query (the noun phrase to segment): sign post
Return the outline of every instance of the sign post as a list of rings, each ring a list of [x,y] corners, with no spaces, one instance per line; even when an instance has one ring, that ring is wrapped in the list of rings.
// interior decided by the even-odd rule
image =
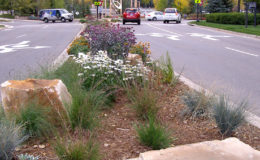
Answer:
[[[256,27],[256,2],[248,2],[248,8],[254,11],[254,27]]]
[[[195,0],[195,4],[198,5],[195,7],[197,7],[196,11],[197,9],[197,22],[199,22],[199,5],[201,2],[201,0]]]
[[[97,8],[97,21],[99,16],[98,14],[100,13],[98,12],[99,6],[102,6],[102,1],[95,1],[94,4]]]

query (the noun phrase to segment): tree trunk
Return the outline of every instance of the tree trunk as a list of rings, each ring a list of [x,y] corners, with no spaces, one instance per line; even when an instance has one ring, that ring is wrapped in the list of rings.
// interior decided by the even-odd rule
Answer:
[[[241,0],[238,0],[237,12],[240,12],[240,6]]]

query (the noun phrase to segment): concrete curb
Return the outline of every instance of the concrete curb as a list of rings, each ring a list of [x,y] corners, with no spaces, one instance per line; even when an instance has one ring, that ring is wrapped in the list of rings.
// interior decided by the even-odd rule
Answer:
[[[74,40],[80,36],[81,32],[83,32],[86,27],[86,24],[83,24],[80,31],[78,33],[75,37],[70,43],[64,50],[54,61],[49,69],[51,69],[52,70],[57,68],[63,64],[69,57],[68,53],[67,52],[67,51],[72,43],[73,43]]]
[[[217,28],[204,26],[199,25],[195,24],[191,24],[189,21],[188,25],[197,27],[211,30],[224,32],[226,33],[233,34],[237,36],[240,36],[246,38],[253,38],[259,40],[260,40],[260,36],[254,35],[243,33],[231,31]]]
[[[181,81],[188,86],[193,89],[197,91],[201,91],[203,90],[208,95],[214,95],[214,93],[193,82],[189,79],[183,76],[176,72],[175,71],[175,75],[180,76],[180,81]],[[248,111],[246,111],[246,121],[252,125],[260,129],[260,117],[259,117],[252,113]],[[231,104],[235,104],[234,103],[230,101],[229,103]]]

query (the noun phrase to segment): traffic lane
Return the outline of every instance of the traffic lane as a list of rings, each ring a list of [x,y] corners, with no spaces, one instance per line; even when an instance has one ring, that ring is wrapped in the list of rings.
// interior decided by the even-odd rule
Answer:
[[[226,45],[221,43],[222,41],[217,42],[203,39],[195,40],[191,38],[186,36],[185,40],[175,41],[168,39],[170,38],[164,37],[142,36],[138,36],[138,41],[146,41],[151,42],[151,48],[154,58],[159,58],[160,56],[168,51],[173,61],[176,71],[181,72],[184,66],[184,76],[185,76],[191,79],[195,82],[207,88],[215,89],[219,88],[227,90],[232,90],[231,98],[238,100],[242,97],[249,96],[250,101],[254,104],[260,104],[258,99],[260,96],[259,85],[260,78],[256,69],[260,67],[257,59],[249,56],[243,55],[234,55],[231,51],[227,50],[222,46]],[[153,33],[160,32],[153,28],[146,28],[145,25],[142,27],[135,27],[136,33],[148,33],[155,32]]]
[[[47,25],[38,25],[38,27],[34,26],[35,27],[27,26],[30,24],[26,24],[26,27],[22,25],[16,27],[12,30],[7,32],[0,32],[1,35],[5,35],[0,37],[0,48],[4,46],[9,44],[8,48],[14,49],[14,51],[10,52],[3,53],[3,49],[0,49],[0,82],[10,79],[15,79],[22,76],[19,76],[32,71],[39,70],[40,66],[45,66],[52,63],[68,45],[79,31],[82,25],[78,24],[69,23],[65,24],[66,23],[58,25],[58,24],[49,25],[46,29],[42,27]]]
[[[197,27],[186,25],[187,21],[186,20],[185,24],[162,24],[154,23],[155,27],[159,26],[161,30],[166,30],[177,33],[177,34],[186,35],[190,35],[196,39],[202,37],[205,39],[216,39],[220,38],[222,42],[226,43],[226,49],[230,49],[230,47],[233,51],[237,51],[241,53],[247,53],[255,55],[260,56],[260,46],[255,44],[260,43],[259,39],[242,36],[241,36],[234,34],[224,32],[210,29]],[[221,38],[221,36],[222,37],[226,37],[227,38]],[[238,47],[236,48],[233,47]]]

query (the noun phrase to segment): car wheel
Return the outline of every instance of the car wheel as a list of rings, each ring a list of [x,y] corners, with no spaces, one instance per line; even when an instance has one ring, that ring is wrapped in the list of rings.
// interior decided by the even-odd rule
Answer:
[[[163,23],[166,23],[166,21],[163,21]]]
[[[155,21],[158,19],[155,17],[153,17],[152,20]]]
[[[166,22],[169,23],[169,21]]]
[[[55,23],[55,20],[52,20],[53,23]]]
[[[49,21],[46,17],[44,20],[45,23],[48,23]]]
[[[67,20],[63,17],[62,16],[61,21],[65,23],[66,21]]]
[[[69,22],[73,22],[73,19],[72,19],[70,20],[69,21]]]
[[[139,26],[141,23],[140,19],[137,23],[138,23]]]
[[[123,25],[125,25],[125,21],[123,19]]]

